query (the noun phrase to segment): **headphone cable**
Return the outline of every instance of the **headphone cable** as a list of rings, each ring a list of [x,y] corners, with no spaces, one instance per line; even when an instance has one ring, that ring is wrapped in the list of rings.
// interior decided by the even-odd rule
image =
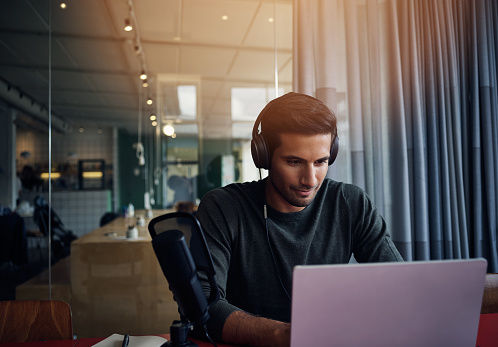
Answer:
[[[204,332],[205,336],[213,346],[214,347],[218,347],[217,345],[212,339],[209,335],[208,332],[207,326],[205,323],[203,327],[204,328]]]
[[[266,232],[267,236],[267,240],[270,251],[275,268],[281,285],[289,301],[292,301],[290,296],[283,283],[275,258],[271,245],[269,234],[268,222],[267,217],[267,207],[265,203],[264,206],[264,215]]]

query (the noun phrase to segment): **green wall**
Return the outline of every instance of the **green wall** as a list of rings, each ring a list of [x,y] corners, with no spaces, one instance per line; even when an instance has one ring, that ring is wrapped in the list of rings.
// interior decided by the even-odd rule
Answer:
[[[123,206],[127,206],[130,202],[134,205],[135,209],[144,209],[145,178],[144,167],[138,165],[138,160],[136,156],[136,151],[133,147],[133,144],[137,142],[137,136],[127,134],[122,131],[120,131],[118,135],[118,146],[119,168],[119,188],[120,192],[119,197],[118,211],[121,212]],[[138,168],[140,170],[140,174],[136,176],[133,171]],[[141,140],[146,144],[146,139]]]
[[[145,176],[144,167],[139,167],[136,152],[132,145],[137,142],[137,136],[128,134],[119,130],[118,137],[119,174],[120,179],[119,186],[119,200],[118,211],[122,211],[122,206],[127,206],[130,202],[134,205],[135,209],[144,209]],[[204,139],[198,144],[199,148],[199,175],[197,178],[197,197],[201,198],[210,190],[221,186],[221,155],[234,154],[231,139]],[[181,138],[183,139],[169,139],[166,146],[168,151],[174,151],[174,148],[191,148],[197,144],[197,139]],[[148,138],[143,136],[142,143],[148,143]],[[137,177],[133,172],[139,168],[140,173]],[[162,189],[162,179],[158,189]],[[163,208],[156,205],[152,208]]]

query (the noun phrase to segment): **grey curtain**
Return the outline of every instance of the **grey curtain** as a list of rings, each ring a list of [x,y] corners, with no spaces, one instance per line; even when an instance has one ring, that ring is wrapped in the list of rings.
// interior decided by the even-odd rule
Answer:
[[[339,160],[330,170],[329,177],[358,184],[370,195],[385,218],[397,246],[406,260],[451,259],[483,257],[488,259],[488,272],[498,272],[497,234],[498,160],[498,94],[497,90],[498,2],[491,0],[294,0],[294,90],[317,96],[338,114],[341,145]]]

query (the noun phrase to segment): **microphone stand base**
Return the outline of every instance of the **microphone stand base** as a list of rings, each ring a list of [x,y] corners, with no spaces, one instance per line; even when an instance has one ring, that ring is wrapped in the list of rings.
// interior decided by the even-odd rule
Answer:
[[[162,344],[161,347],[198,347],[197,344],[187,339],[188,333],[191,329],[191,324],[187,323],[183,323],[179,321],[174,321],[170,328],[170,340]]]

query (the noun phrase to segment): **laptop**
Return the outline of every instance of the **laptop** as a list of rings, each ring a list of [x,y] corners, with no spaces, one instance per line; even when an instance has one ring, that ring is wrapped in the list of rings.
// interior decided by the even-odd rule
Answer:
[[[319,346],[404,346],[424,347],[433,346],[476,346],[477,335],[487,263],[484,259],[465,260],[419,261],[413,262],[295,266],[293,274],[293,287],[291,321],[291,347]]]

